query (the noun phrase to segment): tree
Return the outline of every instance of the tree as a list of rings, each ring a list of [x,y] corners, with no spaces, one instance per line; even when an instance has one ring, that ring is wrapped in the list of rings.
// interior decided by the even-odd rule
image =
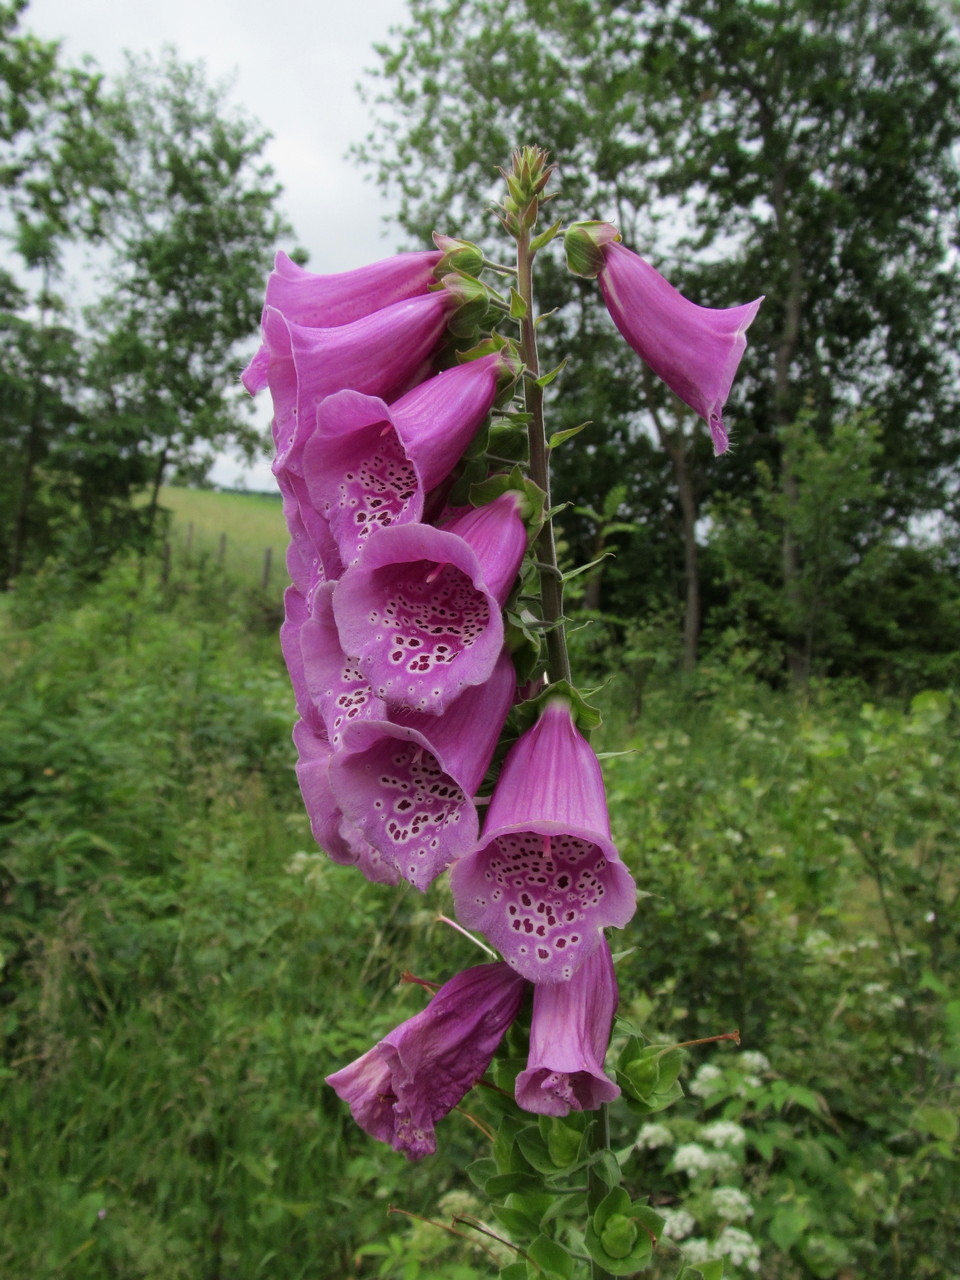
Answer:
[[[266,136],[229,105],[226,88],[208,86],[201,67],[180,64],[171,50],[158,62],[131,60],[127,74],[113,87],[92,71],[63,68],[57,46],[15,31],[25,4],[0,2],[0,233],[12,246],[21,266],[17,277],[0,271],[0,322],[10,355],[0,372],[0,432],[10,464],[0,483],[0,581],[12,580],[26,563],[58,549],[94,569],[120,546],[140,543],[154,532],[160,486],[168,467],[208,466],[214,452],[231,440],[252,448],[260,441],[240,406],[238,344],[254,333],[273,246],[287,228],[276,208],[279,189],[261,158]],[[55,291],[68,243],[90,249],[99,298],[79,315]]]
[[[66,245],[78,238],[96,239],[102,230],[103,214],[113,192],[113,170],[99,125],[102,106],[100,77],[90,71],[62,67],[57,45],[16,32],[26,0],[0,5],[0,235],[12,248],[11,262],[20,261],[19,278],[0,267],[0,323],[7,357],[0,367],[0,437],[7,462],[0,483],[0,583],[12,578],[21,570],[29,544],[49,550],[50,496],[42,480],[53,438],[68,430],[77,415],[81,340],[71,324],[63,300],[53,291]]]
[[[159,488],[169,467],[196,464],[198,449],[206,463],[229,440],[254,449],[260,438],[244,420],[236,346],[255,332],[262,303],[262,284],[275,244],[288,229],[275,208],[280,189],[261,157],[267,138],[253,123],[228,107],[225,87],[207,85],[201,67],[181,64],[169,50],[161,61],[132,60],[110,103],[122,187],[112,214],[112,254],[103,278],[108,292],[86,314],[95,341],[91,369],[101,415],[121,433],[137,438],[139,459],[149,470],[151,519],[157,507]]]
[[[669,492],[653,506],[687,531],[691,506],[696,527],[704,478],[733,492],[753,484],[757,462],[766,462],[789,502],[800,498],[780,436],[808,405],[810,429],[823,440],[858,407],[868,407],[879,432],[877,516],[885,527],[905,529],[911,516],[948,502],[958,463],[956,363],[952,338],[960,312],[960,288],[948,249],[956,240],[959,187],[954,148],[960,136],[960,58],[951,30],[934,4],[885,0],[784,0],[776,5],[744,0],[458,0],[440,5],[410,0],[411,23],[379,49],[380,123],[360,155],[400,198],[400,223],[418,235],[475,204],[490,189],[489,161],[522,140],[544,144],[563,162],[557,215],[609,218],[689,296],[707,305],[730,305],[764,293],[767,300],[751,330],[735,417],[738,466],[713,468],[702,429],[685,425]],[[601,438],[653,436],[637,371],[615,388],[606,385],[600,403],[618,405],[619,414],[604,420]],[[597,311],[596,294],[557,276],[548,305],[562,305],[561,347],[585,327],[602,336],[601,322],[576,318]],[[778,572],[788,593],[804,570],[787,521]],[[593,477],[591,455],[576,455],[594,507],[610,485]],[[786,642],[792,670],[804,676],[804,637],[798,633]],[[575,347],[579,376],[592,352]]]

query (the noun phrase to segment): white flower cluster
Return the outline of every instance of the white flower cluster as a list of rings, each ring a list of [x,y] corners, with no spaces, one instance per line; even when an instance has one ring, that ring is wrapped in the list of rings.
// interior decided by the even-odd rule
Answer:
[[[737,1055],[736,1061],[743,1070],[762,1074],[770,1069],[770,1061],[765,1055],[758,1051],[747,1050]]]
[[[757,1243],[749,1233],[740,1228],[730,1226],[723,1229],[715,1243],[715,1249],[734,1267],[740,1266],[751,1272],[760,1271],[760,1249]]]
[[[700,1066],[689,1086],[689,1092],[699,1097],[706,1099],[716,1092],[720,1085],[723,1074],[721,1070],[708,1062]]]
[[[740,1125],[730,1121],[716,1121],[704,1127],[700,1132],[701,1138],[717,1147],[738,1146],[743,1146],[746,1140],[746,1132]]]
[[[753,1211],[752,1203],[746,1193],[738,1188],[730,1186],[717,1186],[711,1191],[710,1200],[713,1211],[720,1217],[730,1222],[743,1222],[752,1215]]]
[[[702,1172],[713,1172],[719,1175],[731,1173],[736,1167],[736,1163],[725,1151],[710,1151],[696,1143],[687,1143],[678,1147],[674,1154],[672,1165],[674,1169],[693,1177]]]
[[[756,1242],[748,1232],[736,1227],[726,1227],[713,1242],[699,1237],[686,1240],[681,1248],[687,1261],[693,1264],[721,1257],[733,1267],[741,1267],[750,1272],[758,1272],[760,1264],[760,1251]]]
[[[641,1127],[636,1138],[636,1146],[645,1149],[652,1149],[671,1144],[674,1136],[665,1124],[654,1122],[648,1122]]]
[[[303,879],[304,883],[313,887],[321,887],[327,878],[327,873],[330,863],[325,854],[310,852],[299,851],[294,853],[288,861],[284,869],[286,874]]]
[[[688,1236],[695,1226],[695,1219],[686,1209],[657,1208],[657,1212],[664,1221],[662,1235],[676,1241],[681,1240]]]

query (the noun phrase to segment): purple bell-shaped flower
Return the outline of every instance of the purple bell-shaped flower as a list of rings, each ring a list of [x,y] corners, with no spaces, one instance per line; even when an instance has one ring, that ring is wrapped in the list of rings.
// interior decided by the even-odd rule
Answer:
[[[450,876],[458,918],[465,926],[481,930],[519,973],[534,982],[568,982],[599,946],[603,927],[624,927],[635,911],[636,888],[612,841],[600,766],[592,749],[574,727],[568,702],[559,698],[549,702],[537,723],[516,742],[507,756],[491,800],[479,846],[452,865]]]
[[[485,682],[492,672],[504,642],[501,608],[516,578],[526,546],[526,529],[518,510],[523,500],[517,491],[508,491],[489,504],[451,522],[442,530],[419,524],[392,526],[368,541],[355,565],[346,571],[333,594],[334,610],[343,650],[356,658],[376,693],[390,707],[439,714],[467,688]]]
[[[535,1113],[564,1117],[568,1112],[595,1109],[619,1096],[619,1088],[604,1072],[603,1065],[618,999],[618,994],[609,945],[604,938],[567,983],[537,983],[534,993],[528,1064],[516,1079],[515,1094],[518,1106]]]
[[[685,298],[645,260],[622,245],[616,228],[608,223],[578,223],[568,229],[565,238],[570,269],[579,275],[598,278],[608,311],[626,341],[672,391],[707,422],[717,456],[727,450],[728,438],[721,414],[746,345],[745,333],[764,299],[726,309],[702,307]]]
[[[408,712],[396,713],[390,721],[359,717],[343,732],[343,749],[332,762],[331,782],[340,809],[367,841],[413,885],[422,891],[449,865],[477,843],[478,823],[473,797],[486,772],[515,693],[515,673],[509,655],[502,653],[488,680],[466,690],[440,716]]]

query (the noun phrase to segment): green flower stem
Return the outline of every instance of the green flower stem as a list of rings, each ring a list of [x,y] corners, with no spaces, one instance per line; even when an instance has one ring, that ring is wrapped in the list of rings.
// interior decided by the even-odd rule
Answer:
[[[549,461],[543,409],[543,388],[536,383],[540,373],[536,338],[533,290],[533,262],[535,257],[529,229],[523,229],[517,236],[517,289],[526,306],[520,325],[520,351],[528,375],[524,378],[525,408],[530,417],[528,429],[531,479],[546,493],[545,510],[551,509]],[[542,612],[545,623],[552,624],[546,631],[549,681],[565,680],[572,683],[565,630],[562,624],[562,578],[558,567],[552,519],[547,519],[536,542],[536,553],[539,564]],[[603,1104],[590,1131],[593,1151],[610,1148],[610,1133],[607,1106]],[[588,1206],[591,1212],[609,1190],[597,1173],[591,1169],[588,1182]],[[613,1280],[613,1276],[595,1261],[591,1261],[591,1280]]]
[[[520,323],[520,350],[527,372],[524,382],[525,408],[530,417],[528,429],[531,479],[546,493],[545,508],[551,507],[548,453],[543,412],[543,388],[536,383],[540,373],[536,339],[533,291],[533,264],[535,253],[531,248],[529,229],[523,229],[517,236],[517,277],[518,291],[525,304],[525,313]],[[562,580],[558,568],[552,520],[546,520],[536,542],[537,558],[541,564],[540,575],[541,600],[544,622],[556,624],[562,617]],[[554,625],[546,631],[549,681],[572,680],[564,628]]]

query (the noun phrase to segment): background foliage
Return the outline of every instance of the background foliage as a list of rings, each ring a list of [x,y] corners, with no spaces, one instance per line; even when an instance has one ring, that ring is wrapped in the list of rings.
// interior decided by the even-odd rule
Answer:
[[[489,1276],[494,1262],[480,1244],[387,1212],[390,1205],[449,1223],[453,1215],[489,1213],[462,1170],[485,1149],[482,1136],[458,1113],[441,1126],[439,1158],[416,1167],[362,1135],[321,1079],[423,1004],[420,989],[397,984],[401,970],[440,980],[474,959],[470,945],[435,919],[449,904],[441,887],[426,896],[370,886],[315,853],[292,773],[290,693],[275,644],[276,600],[225,579],[208,557],[192,566],[177,558],[163,587],[160,561],[120,562],[93,588],[56,569],[4,600],[0,780],[4,1068],[0,1270],[12,1277],[366,1277]],[[618,968],[625,1020],[659,1043],[741,1029],[744,1045],[691,1048],[681,1074],[686,1098],[654,1116],[618,1111],[614,1138],[632,1192],[649,1195],[674,1236],[662,1244],[662,1275],[677,1273],[677,1247],[728,1254],[728,1274],[747,1277],[952,1276],[960,1015],[954,837],[960,781],[955,698],[928,691],[907,704],[869,702],[825,685],[803,698],[772,691],[723,665],[704,663],[692,686],[651,674],[640,645],[609,690],[601,748],[630,750],[606,763],[612,822],[626,860],[646,891]]]

